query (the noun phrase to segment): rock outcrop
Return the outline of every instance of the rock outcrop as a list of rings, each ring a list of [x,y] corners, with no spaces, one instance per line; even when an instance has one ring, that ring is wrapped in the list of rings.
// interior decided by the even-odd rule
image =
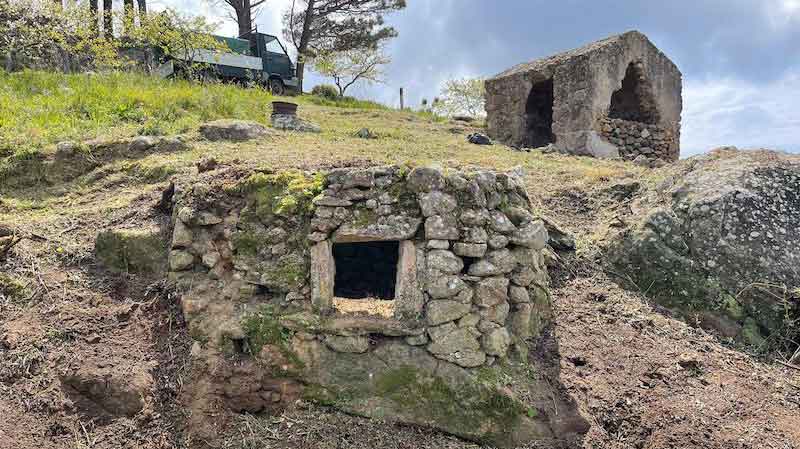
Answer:
[[[787,319],[798,318],[799,300],[795,297],[800,281],[800,158],[771,151],[738,151],[734,149],[718,149],[709,154],[684,160],[654,189],[635,202],[633,223],[613,238],[608,250],[609,260],[618,272],[627,273],[640,290],[681,314],[692,322],[748,344],[762,347],[767,337],[781,332]]]

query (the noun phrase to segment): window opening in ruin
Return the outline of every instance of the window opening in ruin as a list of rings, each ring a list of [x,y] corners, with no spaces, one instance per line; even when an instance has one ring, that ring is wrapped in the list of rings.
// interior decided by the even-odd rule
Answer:
[[[395,241],[380,242],[337,243],[333,245],[333,255],[335,266],[334,289],[334,296],[340,298],[394,300],[399,253],[399,242]]]
[[[651,124],[656,124],[659,118],[652,91],[640,65],[634,62],[627,67],[625,76],[622,82],[621,88],[612,94],[609,112],[609,117],[612,118]]]
[[[552,78],[533,85],[527,100],[526,107],[526,135],[524,145],[531,148],[537,148],[545,146],[555,141],[554,135],[552,131],[554,97],[553,82]]]

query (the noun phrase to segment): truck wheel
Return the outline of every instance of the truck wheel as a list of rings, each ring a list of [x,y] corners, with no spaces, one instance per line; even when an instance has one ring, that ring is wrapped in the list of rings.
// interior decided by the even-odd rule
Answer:
[[[278,96],[283,96],[285,93],[285,88],[283,82],[279,79],[269,79],[269,89],[272,94]]]

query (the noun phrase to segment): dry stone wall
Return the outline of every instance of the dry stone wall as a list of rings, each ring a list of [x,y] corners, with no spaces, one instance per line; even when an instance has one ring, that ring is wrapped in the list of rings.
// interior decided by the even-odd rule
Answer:
[[[505,446],[553,436],[548,414],[527,417],[524,404],[478,381],[479,370],[491,369],[506,357],[526,358],[530,341],[538,336],[551,317],[543,252],[549,236],[543,222],[535,218],[519,173],[463,172],[393,166],[334,170],[324,175],[298,172],[214,175],[177,188],[173,235],[169,260],[171,278],[182,292],[181,303],[196,347],[192,351],[207,356],[252,358],[259,369],[239,370],[246,380],[225,377],[231,388],[222,389],[220,401],[237,410],[262,411],[296,399],[300,383],[311,398],[327,401],[333,396],[338,407],[355,413],[428,425],[474,440]],[[336,298],[336,244],[397,241],[398,258],[394,300]],[[291,385],[286,396],[270,387],[277,384]],[[438,395],[416,397],[434,384]],[[372,268],[365,260],[364,273]],[[232,387],[243,384],[244,392]]]
[[[603,138],[619,148],[619,156],[627,160],[633,160],[641,155],[650,160],[672,161],[677,159],[679,155],[677,151],[679,147],[675,133],[671,130],[658,125],[650,124],[627,120],[604,117],[599,120],[598,127]]]

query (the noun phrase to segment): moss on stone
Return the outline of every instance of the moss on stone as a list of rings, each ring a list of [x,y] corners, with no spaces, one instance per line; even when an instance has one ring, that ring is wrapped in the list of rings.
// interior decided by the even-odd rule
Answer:
[[[303,214],[310,213],[313,209],[312,200],[322,192],[324,178],[321,174],[309,175],[297,170],[287,170],[275,174],[261,173],[253,174],[243,181],[236,187],[237,191],[253,200],[255,204],[255,214],[262,219],[268,219],[270,215],[288,216],[299,213]]]
[[[166,245],[159,232],[143,230],[112,230],[99,233],[95,243],[95,251],[98,258],[106,267],[112,270],[135,273],[156,273],[163,270],[166,259]]]
[[[515,426],[518,421],[529,412],[522,403],[478,382],[468,382],[455,386],[449,384],[442,378],[424,373],[411,366],[404,366],[383,372],[377,377],[375,391],[378,396],[391,400],[403,409],[403,413],[441,424],[457,434],[473,436],[477,440],[486,443],[504,445],[506,437],[504,430]]]
[[[6,274],[0,274],[0,297],[4,298],[13,303],[20,303],[30,296],[30,295],[25,284],[18,280]]]
[[[290,343],[295,332],[283,326],[280,322],[280,314],[274,306],[270,305],[263,305],[258,311],[243,318],[241,324],[243,330],[246,336],[250,353],[253,355],[259,354],[264,347],[269,345],[278,348],[283,356],[296,368],[302,368],[302,362],[296,354],[291,350]]]

